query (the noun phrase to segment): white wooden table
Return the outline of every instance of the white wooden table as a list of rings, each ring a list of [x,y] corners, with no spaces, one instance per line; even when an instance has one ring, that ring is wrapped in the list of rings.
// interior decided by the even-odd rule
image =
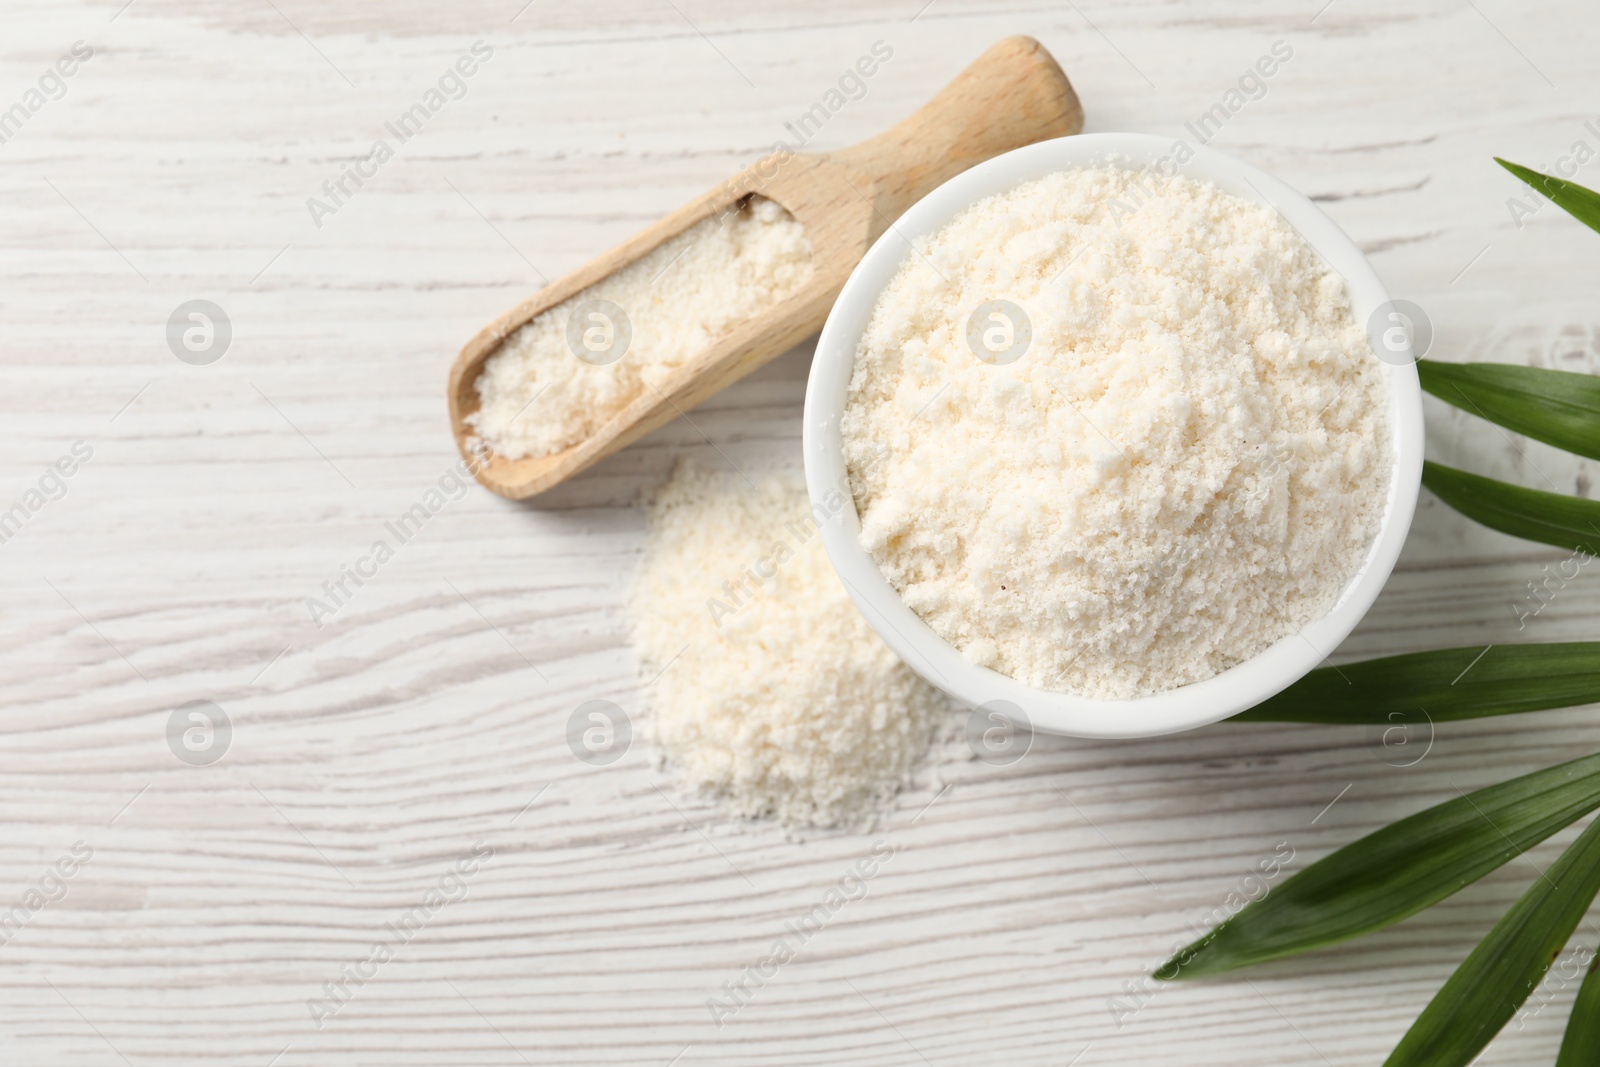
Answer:
[[[812,145],[840,147],[898,120],[1001,35],[1035,34],[1073,77],[1093,129],[1183,134],[1278,39],[1295,55],[1213,141],[1311,194],[1368,251],[1393,290],[1432,312],[1436,355],[1600,370],[1599,240],[1550,206],[1518,228],[1505,202],[1521,191],[1490,155],[1549,165],[1582,138],[1599,88],[1586,5],[1292,0],[1198,4],[955,0],[738,4],[723,0],[470,0],[347,5],[294,0],[11,0],[0,50],[0,109],[11,107],[80,39],[95,53],[0,148],[0,510],[19,502],[79,440],[93,455],[1,546],[6,604],[0,631],[0,911],[39,902],[0,948],[0,1060],[24,1065],[913,1064],[1375,1064],[1533,872],[1516,862],[1425,915],[1370,939],[1226,980],[1131,996],[1132,984],[1283,841],[1305,863],[1397,816],[1592,746],[1593,708],[1441,727],[1425,760],[1405,769],[1359,731],[1226,725],[1145,743],[1042,740],[1014,767],[959,762],[924,773],[875,834],[790,838],[672,793],[642,743],[609,768],[579,763],[564,742],[566,716],[585,699],[640,706],[619,609],[638,557],[643,521],[635,500],[683,455],[721,462],[703,436],[681,420],[528,507],[474,489],[439,514],[323,629],[304,606],[454,461],[441,390],[450,357],[481,322],[760,155],[877,40],[895,55]],[[1587,572],[1520,632],[1511,603],[1558,553],[1482,531],[1427,497],[1398,573],[1340,657],[1596,635],[1595,575]],[[737,463],[795,462],[808,351],[800,349],[705,405],[693,421]],[[1482,473],[1587,493],[1589,466],[1430,404],[1430,454]],[[718,1028],[706,1007],[875,846],[894,853],[854,900]],[[318,228],[307,205],[480,39],[493,57]],[[190,366],[167,348],[167,317],[195,298],[223,307],[234,335],[221,361]],[[174,708],[213,700],[233,725],[226,755],[207,766],[181,762],[166,741]],[[1572,989],[1489,1049],[1486,1065],[1550,1062]],[[369,973],[317,1027],[308,1004],[357,963]],[[401,943],[386,931],[444,880],[451,897]],[[61,882],[50,872],[77,844],[93,855]],[[380,939],[400,946],[376,969],[365,964]],[[445,877],[478,847],[473,874]]]

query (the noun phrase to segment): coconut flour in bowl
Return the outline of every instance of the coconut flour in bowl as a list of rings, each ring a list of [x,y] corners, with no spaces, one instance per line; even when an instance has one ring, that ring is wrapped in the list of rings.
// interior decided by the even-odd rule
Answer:
[[[1218,675],[1328,613],[1360,567],[1382,523],[1392,467],[1386,384],[1340,278],[1275,210],[1182,175],[1104,165],[1065,170],[976,202],[915,248],[880,296],[858,345],[840,430],[863,546],[908,607],[968,659],[1033,687],[1103,700],[1149,696]]]

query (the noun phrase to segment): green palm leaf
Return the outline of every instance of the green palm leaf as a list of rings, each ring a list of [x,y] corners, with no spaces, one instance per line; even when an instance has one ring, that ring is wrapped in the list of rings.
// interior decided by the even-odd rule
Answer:
[[[1447,649],[1381,658],[1334,668],[1319,668],[1275,696],[1232,719],[1240,721],[1394,726],[1398,724],[1450,721],[1574,706],[1600,701],[1600,642],[1568,642]]]
[[[1390,825],[1313,864],[1169,959],[1154,975],[1163,979],[1202,977],[1315,949],[1377,930],[1428,908],[1600,806],[1600,753],[1461,796]],[[1418,711],[1432,721],[1456,720],[1600,702],[1600,641],[1439,650],[1317,670],[1235,720],[1394,725],[1412,723]],[[1460,1067],[1471,1062],[1533,991],[1600,889],[1600,820],[1596,820],[1475,948],[1397,1046],[1386,1067]],[[1417,365],[1423,389],[1453,405],[1509,430],[1583,456],[1600,459],[1600,377],[1504,364],[1451,364],[1420,360]],[[1422,480],[1445,504],[1500,532],[1582,553],[1545,577],[1571,581],[1600,545],[1600,503],[1516,486],[1429,462]],[[1557,1067],[1600,1067],[1600,965],[1599,959],[1581,988]],[[1586,225],[1600,232],[1600,193],[1497,158],[1501,165]]]
[[[1154,976],[1165,979],[1202,977],[1303,952],[1368,933],[1417,913],[1447,897],[1600,806],[1600,757],[1600,753],[1475,791],[1392,824],[1329,855],[1286,881],[1280,888],[1243,909],[1163,964]]]
[[[1385,1067],[1465,1067],[1490,1042],[1542,979],[1600,889],[1600,820],[1592,824],[1521,898],[1478,945],[1436,995],[1385,1062]]]
[[[1443,401],[1516,432],[1590,458],[1600,458],[1600,376],[1498,363],[1453,364],[1419,359],[1417,366],[1421,387]]]
[[[1583,186],[1541,173],[1495,156],[1496,162],[1577,219],[1593,229],[1600,231],[1600,195]]]
[[[1595,546],[1600,545],[1600,502],[1560,494],[1528,489],[1472,474],[1425,460],[1422,478],[1423,484],[1454,509],[1482,524],[1510,535],[1595,555]],[[1573,578],[1580,563],[1574,562]]]
[[[1600,953],[1591,962],[1587,975],[1580,989],[1570,1017],[1556,1067],[1600,1067]]]

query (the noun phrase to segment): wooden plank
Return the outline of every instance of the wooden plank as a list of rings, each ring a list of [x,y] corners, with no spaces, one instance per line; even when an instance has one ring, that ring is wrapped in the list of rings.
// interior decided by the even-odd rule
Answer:
[[[877,39],[896,55],[809,147],[842,147],[903,118],[993,40],[1018,31],[1041,38],[1073,78],[1093,129],[1183,133],[1278,38],[1296,55],[1215,141],[1312,195],[1371,255],[1393,290],[1433,313],[1437,355],[1600,370],[1591,235],[1547,207],[1518,229],[1505,203],[1520,190],[1489,156],[1547,165],[1583,138],[1596,83],[1576,5],[1244,4],[906,2],[735,5],[727,0],[346,5],[20,0],[8,12],[2,108],[81,38],[97,53],[0,151],[0,504],[8,506],[80,439],[95,455],[2,551],[8,610],[0,615],[0,911],[20,901],[79,840],[94,854],[0,950],[0,1038],[19,1064],[340,1064],[675,1063],[1054,1064],[1376,1062],[1533,871],[1519,863],[1383,936],[1233,981],[1162,989],[1129,1016],[1132,984],[1282,841],[1305,863],[1400,814],[1584,750],[1593,709],[1442,727],[1421,764],[1397,768],[1365,737],[1330,729],[1223,725],[1177,738],[1117,743],[1045,739],[1010,769],[960,761],[927,767],[874,833],[788,836],[675,795],[642,741],[613,767],[584,766],[564,746],[566,714],[593,696],[642,710],[620,610],[642,540],[637,500],[681,455],[753,466],[796,463],[806,345],[529,507],[472,490],[443,511],[324,629],[304,605],[454,461],[442,394],[450,357],[482,322],[758,157]],[[1588,572],[1521,631],[1511,605],[1557,554],[1478,529],[1427,498],[1398,573],[1341,658],[1447,645],[1593,637],[1600,618]],[[1588,493],[1590,465],[1431,405],[1430,455],[1484,473]],[[479,38],[496,49],[479,76],[319,229],[305,205]],[[719,1029],[707,1006],[880,840],[895,856]],[[307,1007],[480,841],[495,855],[319,1029]],[[205,368],[174,360],[162,331],[175,306],[198,297],[220,303],[235,329],[227,355]],[[171,710],[197,698],[218,702],[235,729],[227,756],[209,767],[180,763],[165,742]],[[1495,1062],[1549,1062],[1570,990],[1491,1049]],[[1546,866],[1565,836],[1528,858]]]

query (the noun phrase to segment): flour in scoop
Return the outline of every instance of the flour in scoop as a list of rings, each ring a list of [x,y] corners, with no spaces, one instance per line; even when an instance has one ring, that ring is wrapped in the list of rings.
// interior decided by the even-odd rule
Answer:
[[[1105,700],[1150,695],[1208,678],[1262,651],[1328,612],[1365,558],[1385,511],[1391,471],[1386,384],[1340,279],[1276,211],[1188,177],[1100,165],[1056,173],[976,203],[916,248],[881,295],[858,348],[842,424],[845,456],[865,547],[910,608],[971,660],[1035,687]]]
[[[818,524],[847,503],[839,492],[813,510],[799,477],[767,476],[756,483],[682,464],[650,504],[651,528],[631,604],[634,644],[642,662],[651,716],[647,726],[665,760],[689,788],[714,794],[740,816],[772,816],[792,827],[858,826],[868,821],[909,777],[939,726],[949,721],[945,699],[911,672],[868,626],[829,565]]]
[[[589,437],[634,400],[664,385],[673,373],[741,323],[798,293],[812,274],[811,249],[800,223],[778,203],[753,196],[740,209],[704,220],[610,276],[557,305],[515,330],[486,362],[476,384],[481,407],[466,419],[482,445],[511,460],[555,454]]]

